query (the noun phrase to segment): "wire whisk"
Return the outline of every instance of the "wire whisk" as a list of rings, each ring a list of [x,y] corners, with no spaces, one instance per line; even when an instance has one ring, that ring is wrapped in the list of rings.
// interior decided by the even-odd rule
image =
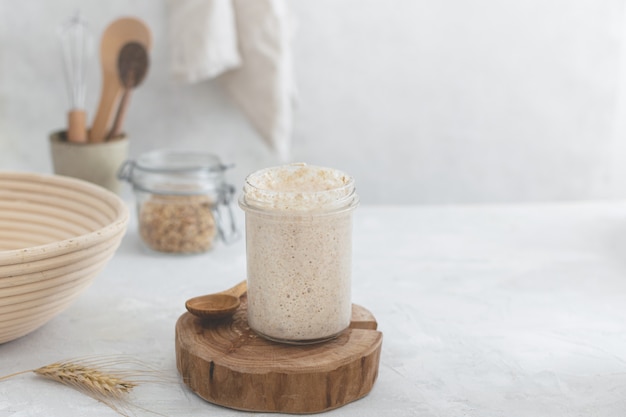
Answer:
[[[73,142],[87,142],[85,102],[86,98],[86,80],[87,64],[93,53],[93,37],[88,25],[78,10],[69,20],[61,25],[58,32],[62,53],[64,73],[70,104],[70,109],[68,115],[68,123],[67,140]]]

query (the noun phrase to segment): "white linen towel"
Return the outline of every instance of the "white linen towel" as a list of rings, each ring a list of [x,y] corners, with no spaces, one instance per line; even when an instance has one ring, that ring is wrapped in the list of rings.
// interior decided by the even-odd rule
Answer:
[[[196,82],[222,75],[219,80],[262,137],[278,152],[282,159],[287,159],[290,151],[295,99],[295,87],[291,49],[291,20],[284,0],[169,0],[169,25],[172,54],[171,70],[177,77],[187,82]]]

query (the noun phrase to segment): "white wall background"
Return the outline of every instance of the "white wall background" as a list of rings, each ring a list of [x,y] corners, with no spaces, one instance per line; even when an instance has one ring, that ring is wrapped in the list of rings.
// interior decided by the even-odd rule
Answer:
[[[529,0],[525,1],[401,0],[300,0],[288,2],[297,23],[294,49],[299,95],[291,160],[339,167],[355,176],[364,203],[425,203],[492,202],[626,197],[626,118],[624,76],[624,0]],[[168,65],[167,8],[164,0],[104,1],[46,0],[0,1],[0,168],[51,172],[47,133],[64,125],[67,103],[56,30],[79,6],[98,38],[110,20],[123,15],[137,15],[152,27],[155,43],[148,80],[134,94],[126,125],[131,141],[131,157],[161,146],[211,151],[237,166],[228,179],[239,186],[248,172],[280,162],[213,81],[183,86],[170,76]],[[99,70],[96,57],[90,68],[88,109],[95,110],[99,93]]]

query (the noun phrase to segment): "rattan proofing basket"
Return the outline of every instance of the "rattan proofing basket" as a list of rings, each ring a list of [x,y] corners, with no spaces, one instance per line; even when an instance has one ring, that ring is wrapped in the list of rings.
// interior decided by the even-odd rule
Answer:
[[[0,173],[0,343],[16,339],[40,327],[68,306],[92,281],[114,254],[126,230],[129,214],[126,205],[118,196],[103,188],[84,181],[62,176],[11,172]]]

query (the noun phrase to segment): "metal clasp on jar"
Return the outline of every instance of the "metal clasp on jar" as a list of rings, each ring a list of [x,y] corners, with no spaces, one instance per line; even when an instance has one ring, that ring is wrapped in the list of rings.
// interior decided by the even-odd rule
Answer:
[[[222,188],[220,200],[213,208],[213,211],[217,226],[219,236],[225,243],[229,244],[240,238],[240,233],[237,227],[232,207],[232,203],[235,192],[235,187],[226,183]]]

